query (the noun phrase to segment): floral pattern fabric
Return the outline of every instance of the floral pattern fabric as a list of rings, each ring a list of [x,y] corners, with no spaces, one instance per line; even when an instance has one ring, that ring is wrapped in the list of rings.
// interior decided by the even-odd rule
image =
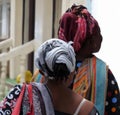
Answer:
[[[48,90],[44,84],[38,83],[31,83],[32,85],[32,93],[31,91],[33,98],[32,96],[33,102],[34,115],[54,115],[54,111],[53,106],[50,95],[49,96]],[[17,100],[22,92],[21,93],[22,89],[22,86],[24,85],[17,85],[11,89],[9,93],[4,99],[1,103],[0,101],[0,115],[11,115],[14,108],[15,108]],[[30,100],[29,95],[30,95],[28,91],[28,85],[26,85],[26,86],[23,98],[22,97],[22,102],[20,110],[20,115],[26,115],[30,113],[31,114]]]
[[[15,85],[14,88],[11,89],[9,93],[0,104],[0,115],[11,115],[12,111],[15,106],[17,100],[20,94],[22,86],[21,88],[21,85]]]

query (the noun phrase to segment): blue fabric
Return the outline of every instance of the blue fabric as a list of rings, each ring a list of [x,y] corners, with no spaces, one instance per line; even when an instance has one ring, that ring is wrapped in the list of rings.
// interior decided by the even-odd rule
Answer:
[[[104,104],[105,106],[105,101],[107,86],[107,81],[106,77],[107,79],[106,75],[107,76],[106,64],[101,60],[97,58],[96,62],[97,60],[96,67],[96,87],[97,85],[96,90],[96,98],[95,103],[96,107],[100,113],[100,115],[104,115],[104,111],[105,107]]]
[[[40,72],[36,78],[35,82],[39,83],[41,79],[42,75],[41,76]]]
[[[82,62],[77,62],[77,65],[75,65],[79,68],[81,66]]]

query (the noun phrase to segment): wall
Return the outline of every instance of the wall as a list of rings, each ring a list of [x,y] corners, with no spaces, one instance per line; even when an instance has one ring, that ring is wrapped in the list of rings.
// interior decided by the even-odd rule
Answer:
[[[53,4],[52,0],[36,0],[36,7],[35,11],[36,9],[35,20],[35,38],[38,39],[42,39],[40,40],[44,41],[48,39],[52,36],[52,4]]]
[[[120,50],[120,45],[119,41],[120,37],[120,28],[119,30],[120,24],[120,12],[119,14],[120,9],[119,4],[119,0],[116,0],[115,2],[108,0],[93,0],[92,7],[92,11],[93,15],[98,21],[101,28],[102,36],[103,34],[103,39],[102,46],[100,52],[95,55],[99,56],[102,59],[107,63],[109,67],[112,71],[118,82],[119,88],[120,86],[120,71],[119,73],[120,65],[120,60],[119,62],[120,57],[119,48]]]

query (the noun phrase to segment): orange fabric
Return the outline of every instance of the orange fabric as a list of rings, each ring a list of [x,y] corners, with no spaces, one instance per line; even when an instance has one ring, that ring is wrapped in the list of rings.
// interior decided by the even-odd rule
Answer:
[[[91,60],[87,59],[86,59],[78,69],[75,80],[74,79],[73,91],[74,91],[79,94],[80,94],[84,97],[88,96],[87,95],[88,90],[91,84],[92,84],[92,88],[91,99],[92,102],[96,102],[95,101],[96,96],[95,98],[96,91],[95,93],[96,89],[96,58],[95,57],[91,58]]]
[[[73,87],[73,91],[74,91],[79,94],[80,94],[84,97],[86,97],[88,89],[89,89],[90,83],[91,82],[90,79],[89,73],[90,74],[89,72],[90,68],[89,70],[88,60],[86,60],[85,63],[82,64],[78,69],[74,83]]]
[[[91,67],[92,71],[91,69],[92,73],[91,71],[93,77],[92,78],[92,87],[91,100],[94,104],[95,102],[95,100],[96,96],[95,98],[96,91],[95,93],[96,89],[96,58],[94,56],[91,61],[92,65],[92,69]]]

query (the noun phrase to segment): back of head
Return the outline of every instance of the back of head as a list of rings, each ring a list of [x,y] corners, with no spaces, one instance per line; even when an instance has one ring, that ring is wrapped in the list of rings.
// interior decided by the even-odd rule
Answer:
[[[73,45],[75,52],[78,52],[82,46],[86,39],[90,39],[92,35],[96,33],[97,30],[100,34],[100,29],[98,23],[95,19],[88,11],[86,7],[82,5],[75,5],[75,4],[71,6],[71,9],[70,7],[68,11],[67,9],[67,13],[66,11],[61,18],[59,23],[58,38],[63,40],[67,42],[69,41],[73,41]]]
[[[62,40],[61,40],[57,38],[53,38],[53,39],[48,40],[41,45],[38,49],[35,56],[35,64],[39,70],[41,70],[44,74],[44,75],[50,79],[60,80],[67,79],[68,75],[72,72],[74,71],[75,67],[75,55],[73,47],[71,46],[71,42],[67,43]]]

